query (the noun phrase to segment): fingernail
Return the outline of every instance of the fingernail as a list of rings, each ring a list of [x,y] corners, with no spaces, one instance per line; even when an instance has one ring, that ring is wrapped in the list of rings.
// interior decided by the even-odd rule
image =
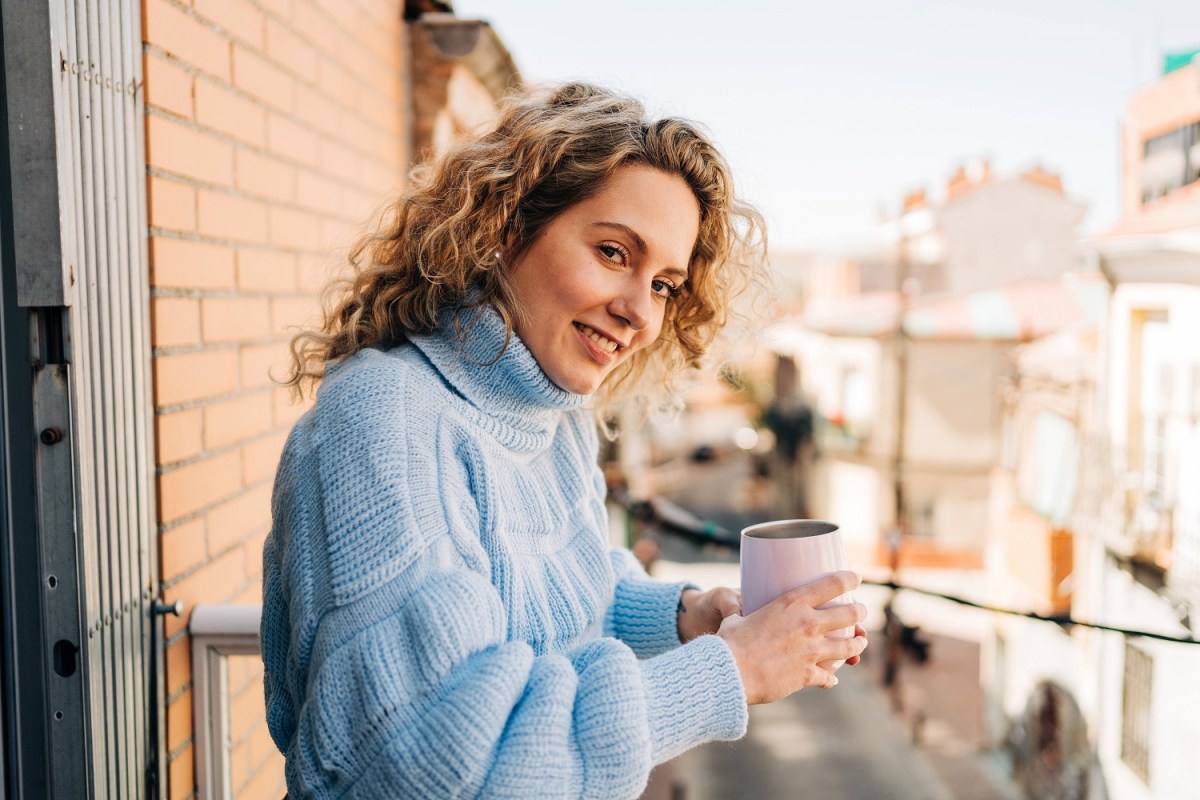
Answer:
[[[835,676],[834,676],[832,684],[832,686],[834,686],[838,685],[839,681],[839,679]]]

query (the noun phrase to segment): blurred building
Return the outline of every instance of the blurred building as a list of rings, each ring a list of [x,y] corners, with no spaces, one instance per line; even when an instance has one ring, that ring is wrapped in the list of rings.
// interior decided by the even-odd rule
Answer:
[[[260,602],[262,544],[269,528],[271,479],[288,430],[304,409],[279,385],[291,335],[319,317],[318,295],[373,212],[404,188],[412,161],[443,150],[456,136],[491,118],[497,97],[520,81],[507,51],[487,23],[454,18],[447,3],[434,0],[55,0],[49,3],[5,4],[3,14],[6,148],[0,217],[4,427],[0,430],[5,517],[0,544],[0,611],[3,615],[0,796],[69,798],[216,797],[275,798],[283,795],[281,762],[263,721],[261,661],[254,655],[219,660],[224,691],[209,706],[197,704],[188,616],[197,604]],[[183,616],[163,615],[159,601],[183,603]]]
[[[1200,632],[1200,504],[1190,490],[1200,478],[1200,65],[1192,53],[1170,58],[1163,77],[1128,100],[1124,134],[1124,212],[1119,225],[1085,245],[1112,289],[1100,335],[1063,336],[1023,348],[1006,399],[1005,461],[996,476],[988,578],[993,598],[1007,605],[1183,638]],[[1034,796],[1127,798],[1133,800],[1196,796],[1191,757],[1200,738],[1200,647],[1009,618],[998,621],[984,661],[984,683],[990,699],[988,723],[994,743],[1012,754],[1015,775]]]
[[[1072,248],[1083,207],[1064,193],[1058,179],[1039,169],[1014,177],[996,178],[984,162],[959,168],[945,187],[945,199],[935,205],[922,191],[906,196],[901,213],[881,226],[887,257],[869,266],[869,275],[850,261],[815,264],[802,318],[787,320],[776,329],[775,349],[796,359],[805,396],[814,404],[818,419],[811,497],[813,513],[841,523],[858,563],[889,563],[891,546],[899,544],[901,563],[914,566],[978,567],[982,566],[991,473],[1001,458],[1001,389],[1010,376],[1014,346],[1095,318],[1097,284],[1068,274],[1079,265]]]

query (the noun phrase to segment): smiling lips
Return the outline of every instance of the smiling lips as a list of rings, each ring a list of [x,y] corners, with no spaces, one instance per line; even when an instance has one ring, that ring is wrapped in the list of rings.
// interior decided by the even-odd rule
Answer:
[[[614,353],[622,347],[619,343],[608,338],[594,329],[582,323],[576,322],[575,326],[601,350],[608,353]]]

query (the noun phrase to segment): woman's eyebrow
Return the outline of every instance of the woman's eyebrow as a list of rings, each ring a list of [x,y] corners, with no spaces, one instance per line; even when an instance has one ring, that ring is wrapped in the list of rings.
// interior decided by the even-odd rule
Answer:
[[[640,253],[645,254],[648,248],[644,238],[628,225],[621,223],[605,221],[598,221],[591,224],[595,227],[606,227],[616,229],[621,231],[628,235]]]
[[[598,221],[590,224],[594,227],[604,227],[618,230],[626,234],[632,241],[636,249],[643,255],[647,252],[648,246],[642,236],[629,226],[623,223],[607,221]],[[688,276],[687,270],[679,267],[669,267],[663,271],[678,277],[682,280],[686,280]]]

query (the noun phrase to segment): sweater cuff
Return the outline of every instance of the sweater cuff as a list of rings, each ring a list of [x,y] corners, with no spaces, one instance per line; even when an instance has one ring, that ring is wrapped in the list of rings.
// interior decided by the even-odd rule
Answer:
[[[612,624],[615,637],[627,644],[640,658],[656,656],[680,645],[678,630],[678,607],[682,591],[693,586],[683,582],[663,583],[651,580],[640,580],[633,578],[624,578],[617,583],[612,610]]]
[[[662,763],[697,745],[713,740],[734,740],[742,737],[747,730],[748,712],[744,689],[735,660],[725,641],[715,635],[704,635],[674,650],[641,663],[646,690],[652,748],[652,764]]]

